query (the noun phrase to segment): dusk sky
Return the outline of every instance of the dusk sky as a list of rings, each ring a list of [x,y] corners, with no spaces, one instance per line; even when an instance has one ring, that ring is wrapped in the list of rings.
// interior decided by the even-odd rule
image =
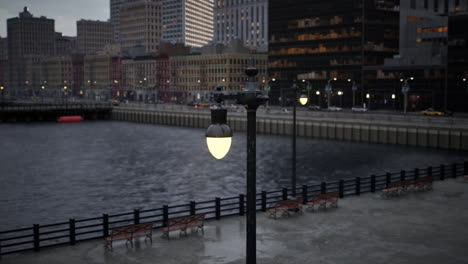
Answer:
[[[76,36],[76,21],[82,19],[86,19],[106,21],[110,18],[109,0],[0,0],[0,37],[6,37],[7,33],[7,25],[6,20],[13,17],[17,17],[26,5],[30,11],[35,17],[45,16],[55,20],[55,32],[61,32],[67,36]]]

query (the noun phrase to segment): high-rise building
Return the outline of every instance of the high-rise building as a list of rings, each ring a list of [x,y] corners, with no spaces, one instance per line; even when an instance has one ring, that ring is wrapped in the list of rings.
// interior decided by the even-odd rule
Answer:
[[[222,1],[215,1],[214,10],[214,18],[215,32],[214,37],[216,42],[219,43],[228,44],[230,40],[237,39],[243,40],[243,44],[248,47],[254,47],[261,51],[266,51],[268,43],[268,0],[224,0]]]
[[[404,81],[410,78],[408,82],[407,101],[406,107],[408,111],[418,111],[426,108],[464,110],[464,91],[460,88],[467,69],[457,67],[450,62],[452,57],[463,60],[463,55],[456,50],[462,51],[458,45],[464,41],[452,41],[451,37],[458,39],[457,32],[463,16],[467,12],[468,0],[451,1],[445,0],[413,0],[409,1],[400,1],[400,13],[399,54],[385,60],[383,65],[365,66],[366,76],[370,76],[368,83],[371,90],[369,98],[374,108],[404,109],[405,100],[402,88]],[[466,32],[462,25],[462,31]]]
[[[287,97],[291,98],[286,92],[292,93],[291,89],[287,90],[283,88],[292,86],[294,79],[304,80],[306,87],[313,90],[312,95],[319,94],[310,100],[315,104],[320,103],[324,106],[341,104],[350,106],[353,102],[364,102],[364,94],[367,89],[363,69],[363,65],[376,65],[383,64],[385,58],[389,58],[398,53],[398,39],[399,17],[397,0],[373,0],[353,1],[331,0],[323,1],[297,0],[292,3],[282,0],[269,0],[269,72],[271,80],[276,79],[271,84],[271,101],[274,103],[285,102]]]
[[[117,44],[120,40],[120,10],[121,6],[127,3],[139,1],[141,0],[110,0],[110,22],[112,23],[113,27],[114,36],[114,40]],[[152,0],[155,1],[160,1],[158,0]]]
[[[29,11],[26,6],[18,17],[7,19],[8,46],[9,70],[10,75],[9,82],[9,87],[10,91],[13,95],[30,96],[38,91],[40,83],[40,64],[41,58],[54,55],[55,51],[55,39],[54,20],[42,16],[38,18],[33,16]]]
[[[113,27],[112,23],[108,22],[87,20],[78,20],[77,23],[77,47],[79,52],[85,54],[96,54],[102,50],[104,46],[110,43],[114,42],[114,38]]]
[[[120,10],[120,41],[122,50],[124,54],[132,49],[136,47],[142,47],[146,54],[158,51],[161,38],[161,3],[147,0],[143,0],[132,3],[128,3],[122,6]]]
[[[201,47],[207,44],[213,40],[214,27],[213,22],[213,0],[162,0],[163,4],[162,9],[162,38],[164,42],[181,43],[191,47]]]
[[[5,88],[8,83],[7,81],[8,73],[8,43],[7,38],[1,38],[0,36],[0,86],[3,86],[5,90]]]

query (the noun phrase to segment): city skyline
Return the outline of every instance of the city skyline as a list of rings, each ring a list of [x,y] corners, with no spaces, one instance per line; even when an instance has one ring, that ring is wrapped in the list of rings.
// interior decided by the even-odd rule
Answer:
[[[36,17],[44,16],[55,21],[55,32],[61,32],[66,36],[77,36],[77,29],[76,22],[81,19],[106,21],[110,18],[109,0],[83,0],[79,1],[67,0],[60,1],[52,0],[43,0],[40,2],[29,0],[1,0],[0,15],[0,37],[7,37],[7,19],[17,17],[26,5],[32,14]]]

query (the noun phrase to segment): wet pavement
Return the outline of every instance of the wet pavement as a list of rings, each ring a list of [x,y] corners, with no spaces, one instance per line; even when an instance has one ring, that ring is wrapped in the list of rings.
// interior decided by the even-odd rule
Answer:
[[[379,193],[348,197],[339,201],[339,208],[312,212],[307,211],[302,214],[293,214],[289,217],[281,217],[276,220],[269,218],[267,213],[257,213],[257,255],[258,263],[293,263],[355,264],[372,263],[459,264],[468,263],[467,239],[468,235],[468,181],[460,179],[434,183],[434,191],[413,193],[397,198],[381,198]],[[161,237],[161,230],[154,231],[152,244],[142,239],[138,240],[133,248],[128,247],[121,241],[115,243],[113,252],[104,248],[102,240],[94,240],[87,242],[81,242],[74,246],[64,246],[42,249],[38,253],[30,251],[2,256],[1,264],[34,264],[123,263],[206,264],[217,263],[236,264],[245,263],[245,217],[235,216],[205,222],[205,233],[189,232],[189,236],[178,238],[178,232],[172,232],[170,241]]]

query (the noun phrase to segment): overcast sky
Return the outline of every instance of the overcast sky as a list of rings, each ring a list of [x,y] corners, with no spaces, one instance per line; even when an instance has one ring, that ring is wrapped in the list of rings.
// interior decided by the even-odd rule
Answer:
[[[110,18],[109,0],[0,0],[0,37],[6,37],[7,33],[7,26],[6,21],[8,18],[17,17],[26,5],[35,17],[45,16],[48,18],[55,20],[55,32],[61,32],[67,36],[76,36],[76,21],[82,19],[86,19],[106,21]]]

